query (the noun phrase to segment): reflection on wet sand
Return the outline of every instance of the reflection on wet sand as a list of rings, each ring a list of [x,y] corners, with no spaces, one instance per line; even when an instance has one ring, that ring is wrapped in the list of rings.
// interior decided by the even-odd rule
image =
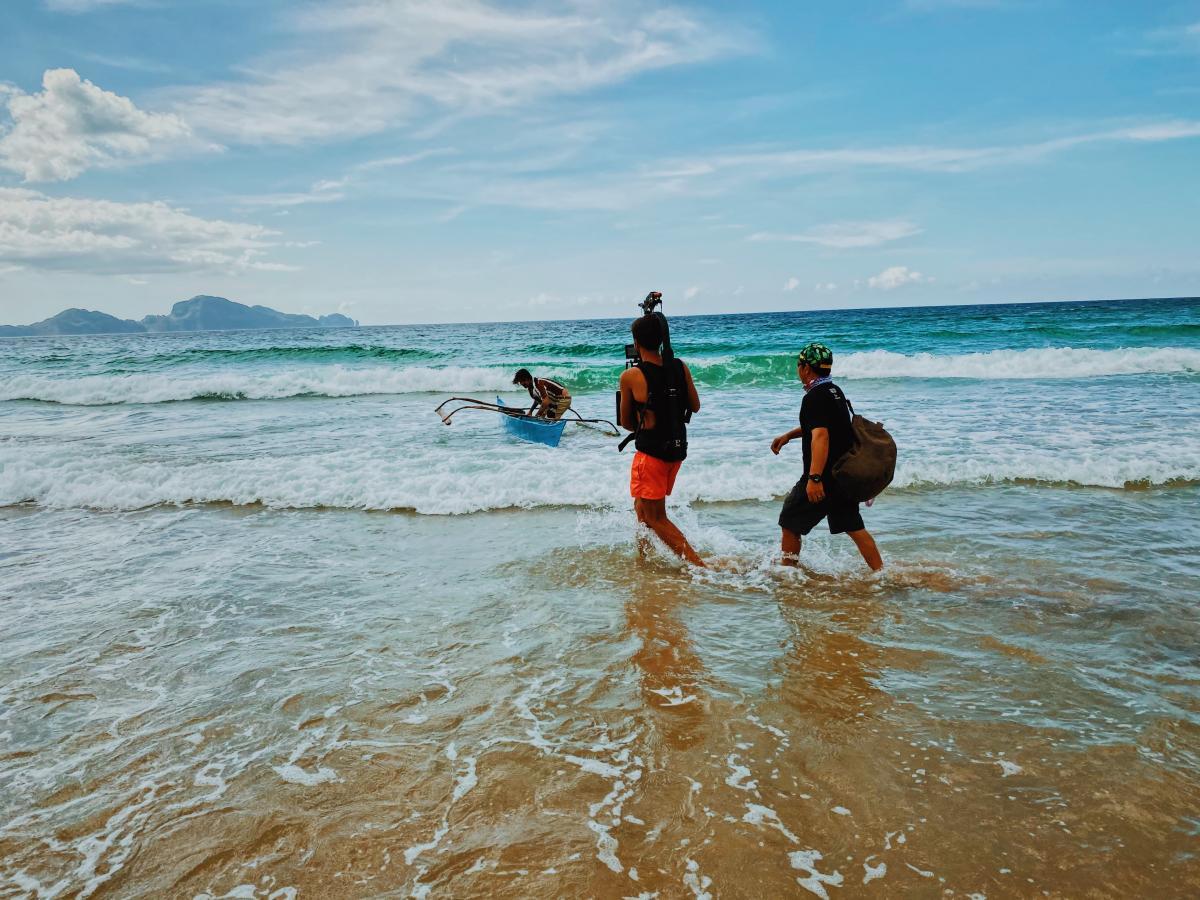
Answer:
[[[882,616],[877,597],[858,598],[848,593],[838,598],[815,593],[781,600],[781,612],[790,632],[787,652],[779,664],[783,678],[779,697],[800,719],[825,733],[848,721],[861,728],[861,719],[887,706],[890,699],[876,684],[883,655],[877,646],[866,639]]]
[[[626,606],[627,626],[640,643],[631,658],[639,673],[642,697],[654,727],[661,735],[667,746],[674,750],[685,750],[698,742],[706,725],[708,701],[702,686],[706,673],[686,627],[678,616],[679,608],[687,602],[677,573],[658,577],[648,573],[646,577],[635,582],[633,596]]]
[[[505,516],[436,521],[347,515],[345,528],[297,515],[287,536],[301,548],[323,540],[334,563],[287,572],[288,590],[271,593],[214,563],[188,573],[192,592],[171,602],[163,585],[179,573],[158,564],[154,546],[132,543],[129,562],[148,583],[134,599],[116,592],[79,605],[27,656],[17,640],[0,660],[0,893],[17,896],[348,897],[775,896],[1194,896],[1198,894],[1195,673],[1177,660],[1118,673],[1083,667],[1133,620],[996,599],[1002,580],[909,571],[874,577],[787,573],[749,561],[740,572],[697,575],[598,538],[582,551],[503,561]],[[275,542],[256,542],[255,517],[208,512],[194,524],[185,511],[92,521],[102,531],[149,528],[165,519],[194,539],[261,569],[277,557]],[[548,545],[587,542],[571,512],[529,516]],[[1191,621],[1181,613],[1160,626],[1159,644],[1186,649]],[[429,548],[448,536],[469,552],[449,571]],[[402,574],[379,562],[403,541]],[[46,628],[32,615],[15,621],[13,635]],[[62,601],[46,594],[39,614],[53,617]],[[401,577],[420,590],[397,592]]]

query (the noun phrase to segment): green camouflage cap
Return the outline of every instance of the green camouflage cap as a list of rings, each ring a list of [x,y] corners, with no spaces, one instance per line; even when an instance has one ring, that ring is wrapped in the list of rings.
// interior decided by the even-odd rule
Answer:
[[[799,359],[813,368],[818,369],[831,368],[833,360],[832,351],[825,345],[813,342],[807,345],[799,351]]]

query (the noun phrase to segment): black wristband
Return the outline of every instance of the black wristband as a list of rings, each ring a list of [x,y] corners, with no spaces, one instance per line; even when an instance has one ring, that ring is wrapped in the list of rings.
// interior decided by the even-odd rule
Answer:
[[[810,474],[808,477],[811,482],[816,483],[822,483],[823,477],[821,474]]]

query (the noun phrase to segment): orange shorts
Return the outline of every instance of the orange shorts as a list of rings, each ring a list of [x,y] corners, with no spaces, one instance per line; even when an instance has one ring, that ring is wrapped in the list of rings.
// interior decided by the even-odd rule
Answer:
[[[657,500],[664,499],[671,494],[677,476],[683,461],[669,462],[648,455],[639,451],[635,453],[631,466],[630,491],[631,496],[638,499]]]

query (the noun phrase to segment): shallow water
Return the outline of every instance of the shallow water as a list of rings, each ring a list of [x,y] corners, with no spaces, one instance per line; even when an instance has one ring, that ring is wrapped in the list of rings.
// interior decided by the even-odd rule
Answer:
[[[1200,623],[1194,567],[1200,555],[1200,423],[1195,370],[1063,379],[846,379],[847,391],[902,438],[901,482],[866,514],[890,567],[867,575],[848,540],[814,532],[798,574],[774,565],[778,500],[799,464],[758,451],[790,423],[799,394],[791,383],[710,384],[672,514],[720,572],[693,572],[658,554],[638,560],[624,486],[626,459],[598,432],[570,433],[559,451],[508,443],[486,417],[441,426],[425,393],[85,405],[29,399],[0,402],[0,762],[0,894],[19,896],[825,896],[1195,896],[1200,890]],[[61,341],[73,363],[56,376],[44,349],[6,356],[0,388],[35,375],[69,391],[84,369],[143,352],[142,338]],[[273,359],[265,370],[164,371],[165,383],[182,390],[189,377],[292,378],[294,361]],[[170,337],[184,344],[277,343],[279,334]],[[600,388],[579,393],[581,409],[610,403]],[[1191,352],[1197,339],[1185,328],[1164,345]]]

